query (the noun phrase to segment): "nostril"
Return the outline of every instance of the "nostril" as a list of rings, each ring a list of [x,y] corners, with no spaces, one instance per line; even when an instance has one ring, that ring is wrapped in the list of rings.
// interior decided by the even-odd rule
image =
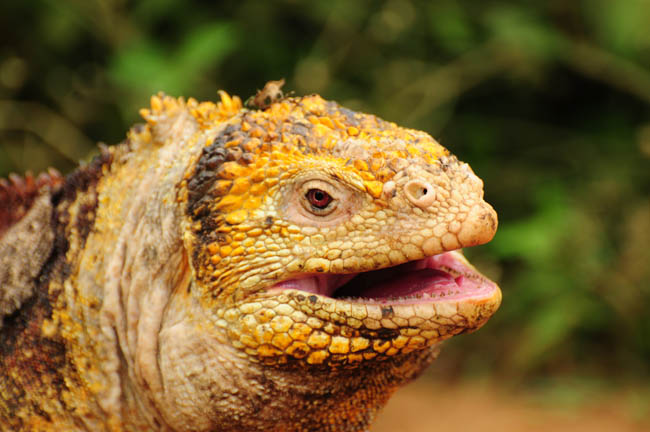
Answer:
[[[408,199],[415,205],[422,208],[430,207],[435,200],[435,191],[431,184],[420,180],[410,180],[404,187],[405,193]]]

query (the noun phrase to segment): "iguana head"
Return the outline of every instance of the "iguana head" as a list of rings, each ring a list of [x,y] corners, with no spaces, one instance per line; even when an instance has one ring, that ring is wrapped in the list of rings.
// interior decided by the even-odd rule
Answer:
[[[168,316],[183,309],[183,320],[191,320],[194,328],[200,328],[206,344],[219,342],[232,347],[232,355],[260,368],[272,367],[284,383],[297,377],[324,377],[368,375],[367,383],[384,379],[385,383],[367,403],[378,406],[396,386],[420,372],[432,358],[433,345],[454,335],[477,329],[496,311],[502,298],[498,286],[477,272],[463,257],[458,249],[485,243],[493,237],[498,223],[495,211],[483,199],[482,182],[471,170],[425,132],[403,128],[374,116],[354,112],[316,96],[279,99],[264,109],[244,109],[239,100],[223,93],[219,104],[187,102],[188,109],[200,127],[201,146],[178,189],[178,200],[184,208],[183,237],[192,276],[187,288],[174,296],[184,307],[169,307]],[[157,114],[177,102],[155,97],[152,109],[144,113],[151,125]],[[193,382],[185,373],[178,372],[178,381]],[[211,381],[203,376],[193,379],[208,386]],[[162,367],[173,365],[174,358],[162,361]]]
[[[282,100],[263,110],[243,110],[219,126],[187,176],[183,191],[187,194],[188,244],[197,279],[195,288],[205,307],[214,312],[215,324],[227,332],[234,346],[246,352],[255,362],[278,363],[300,360],[308,364],[351,364],[423,348],[458,333],[477,328],[484,323],[499,305],[501,295],[497,286],[478,274],[456,250],[487,242],[493,237],[498,222],[495,211],[483,201],[482,182],[466,164],[459,161],[426,133],[400,127],[367,114],[356,113],[315,96]]]

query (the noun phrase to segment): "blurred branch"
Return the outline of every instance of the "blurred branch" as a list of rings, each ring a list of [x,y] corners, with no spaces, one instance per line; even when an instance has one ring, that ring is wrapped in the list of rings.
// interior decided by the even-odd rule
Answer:
[[[42,139],[44,143],[71,161],[75,163],[86,156],[87,149],[94,147],[93,142],[87,137],[72,123],[66,118],[40,104],[28,102],[21,102],[10,100],[0,101],[0,131],[7,130],[14,130],[30,132]]]
[[[52,8],[66,11],[73,23],[86,31],[111,47],[117,47],[124,41],[137,34],[137,26],[132,25],[128,15],[124,14],[124,2],[117,0],[68,0],[63,2],[52,0],[47,0],[47,4]]]
[[[569,67],[586,76],[603,82],[639,98],[650,104],[650,72],[634,63],[621,57],[615,55],[596,46],[583,42],[566,41],[567,47],[563,60]]]
[[[405,118],[405,123],[412,123],[420,117],[440,106],[459,97],[464,92],[506,69],[513,61],[512,57],[505,52],[502,46],[494,42],[489,42],[482,45],[449,63],[441,67],[437,67],[430,72],[411,82],[395,95],[395,101],[406,106],[412,106],[409,116]]]

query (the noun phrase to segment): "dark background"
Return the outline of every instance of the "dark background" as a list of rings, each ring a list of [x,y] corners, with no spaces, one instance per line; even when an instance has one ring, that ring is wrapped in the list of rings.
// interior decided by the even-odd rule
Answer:
[[[437,382],[488,379],[502,387],[547,392],[560,401],[633,388],[646,416],[650,402],[650,121],[650,0],[440,1],[233,1],[7,0],[0,3],[0,176],[54,166],[65,173],[96,152],[96,142],[118,143],[152,94],[163,89],[168,94],[215,100],[219,88],[247,99],[269,79],[287,78],[285,89],[299,94],[316,93],[354,109],[370,112],[405,126],[425,130],[469,164],[485,182],[486,198],[499,212],[500,228],[492,244],[465,251],[477,266],[500,283],[505,294],[501,309],[481,332],[449,341],[431,372]]]

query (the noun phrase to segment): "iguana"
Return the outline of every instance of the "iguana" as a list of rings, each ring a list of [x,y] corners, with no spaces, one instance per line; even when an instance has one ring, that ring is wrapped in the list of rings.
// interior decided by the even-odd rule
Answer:
[[[263,106],[244,107],[240,99],[221,92],[218,103],[156,95],[141,113],[146,122],[131,128],[123,144],[101,148],[101,155],[64,178],[54,173],[0,181],[0,431],[365,431],[395,389],[416,377],[436,357],[440,341],[481,327],[497,309],[502,298],[498,286],[477,272],[458,250],[490,241],[498,225],[495,211],[483,199],[482,180],[425,132],[403,128],[374,116],[355,112],[315,95],[301,97],[263,96]]]

